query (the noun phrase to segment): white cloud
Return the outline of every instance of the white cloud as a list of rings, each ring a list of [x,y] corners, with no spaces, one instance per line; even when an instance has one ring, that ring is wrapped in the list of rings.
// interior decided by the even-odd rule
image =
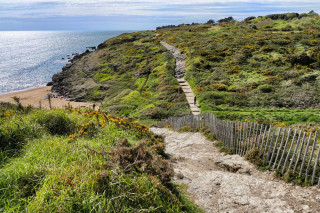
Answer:
[[[253,0],[176,0],[11,0],[10,3],[5,3],[0,1],[0,17],[40,18],[42,17],[59,16],[107,16],[120,15],[155,16],[206,16],[214,14],[226,14],[225,10],[233,11],[241,14],[241,10],[245,13],[246,7],[241,8],[241,4],[267,4],[268,7],[295,9],[300,10],[306,7],[305,13],[309,10],[320,10],[320,4],[319,0],[306,0],[302,2],[301,0],[282,0],[281,2],[274,0],[264,0],[257,2]]]

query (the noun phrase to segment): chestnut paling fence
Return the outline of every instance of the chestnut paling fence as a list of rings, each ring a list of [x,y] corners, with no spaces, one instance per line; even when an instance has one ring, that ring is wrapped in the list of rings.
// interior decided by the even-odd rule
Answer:
[[[320,146],[317,136],[318,132],[307,132],[300,130],[296,130],[289,128],[266,125],[247,122],[238,122],[224,121],[219,119],[211,113],[204,113],[206,114],[194,115],[190,115],[182,117],[171,117],[162,124],[169,125],[175,130],[177,130],[184,126],[188,126],[194,129],[197,128],[208,128],[215,134],[217,139],[223,142],[224,145],[232,150],[234,154],[238,154],[243,156],[250,150],[254,148],[260,149],[263,153],[263,157],[272,170],[277,170],[283,174],[288,171],[296,173],[300,177],[312,185],[318,184],[320,187],[320,168],[319,164]]]

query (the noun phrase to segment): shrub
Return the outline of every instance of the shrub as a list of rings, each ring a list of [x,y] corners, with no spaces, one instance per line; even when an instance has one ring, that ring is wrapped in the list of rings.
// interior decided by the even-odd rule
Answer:
[[[265,162],[264,164],[263,155],[263,151],[259,149],[255,148],[254,148],[250,150],[246,153],[244,158],[250,162],[254,164],[259,167],[260,167],[264,166]]]
[[[268,93],[272,92],[273,88],[272,85],[268,84],[263,84],[265,85],[260,85],[258,88],[260,91],[264,93]]]
[[[207,139],[211,141],[215,141],[217,139],[215,134],[209,129],[205,128],[201,128],[203,129],[200,129],[200,131]]]
[[[284,182],[296,184],[298,185],[302,185],[301,186],[305,184],[309,184],[307,183],[305,183],[305,176],[303,175],[299,177],[299,173],[297,172],[292,171],[294,170],[289,170],[283,175],[283,179],[286,181]]]
[[[233,152],[232,149],[229,148],[225,146],[224,145],[222,141],[217,141],[219,142],[214,143],[214,146],[219,148],[219,151],[230,155],[234,153]]]
[[[281,28],[281,31],[292,31],[293,29],[291,25],[286,25],[285,27]]]
[[[211,89],[215,89],[221,91],[225,91],[226,89],[226,85],[222,84],[214,84],[210,86]]]
[[[49,133],[57,135],[65,135],[70,134],[74,132],[76,128],[76,123],[68,117],[68,115],[62,111],[56,111],[58,110],[54,111],[41,111],[37,112],[33,118],[36,122],[45,128]]]
[[[35,123],[24,120],[25,121],[11,121],[7,123],[0,125],[0,150],[9,149],[18,149],[29,139],[40,136],[42,132],[41,133],[41,128],[37,125]]]
[[[307,55],[307,53],[303,53],[299,55],[297,54],[293,54],[288,56],[286,59],[289,63],[291,63],[292,66],[296,64],[303,65],[309,65],[317,61],[315,61],[315,60]]]
[[[270,46],[264,46],[260,49],[264,52],[272,52],[274,49],[274,47]]]
[[[192,132],[192,128],[189,126],[184,126],[182,127],[177,131],[181,133],[186,132]]]

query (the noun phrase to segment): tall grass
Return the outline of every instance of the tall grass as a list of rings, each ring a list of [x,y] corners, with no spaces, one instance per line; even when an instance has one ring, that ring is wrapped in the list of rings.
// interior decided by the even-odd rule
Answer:
[[[174,185],[170,189],[160,181],[157,174],[152,176],[146,173],[126,172],[112,165],[110,160],[112,151],[120,139],[126,138],[129,142],[129,146],[137,144],[145,135],[158,141],[158,136],[152,136],[141,126],[136,122],[131,124],[119,119],[92,112],[69,110],[55,110],[49,111],[33,110],[27,114],[17,111],[11,111],[11,118],[1,117],[1,137],[6,139],[1,140],[1,144],[19,141],[19,155],[12,156],[7,154],[7,150],[15,148],[7,144],[1,147],[0,184],[0,212],[196,212],[200,211],[178,191]],[[84,133],[89,131],[88,126],[94,129],[90,135]],[[158,155],[154,150],[153,155]]]

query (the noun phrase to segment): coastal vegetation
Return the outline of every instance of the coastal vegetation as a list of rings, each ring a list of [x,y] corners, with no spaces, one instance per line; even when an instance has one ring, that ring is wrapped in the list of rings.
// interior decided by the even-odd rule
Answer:
[[[243,21],[239,22],[229,17],[224,20],[220,20],[218,24],[208,24],[184,26],[157,30],[159,41],[165,41],[181,49],[181,51],[187,54],[187,72],[185,77],[190,84],[199,101],[202,112],[212,112],[220,118],[234,120],[253,120],[263,123],[283,122],[289,124],[304,122],[320,122],[319,104],[320,72],[320,54],[319,50],[320,34],[320,19],[317,13],[311,12],[307,14],[290,13],[286,14],[276,14],[263,17],[251,17]]]
[[[92,101],[101,106],[99,110],[73,108],[45,110],[22,106],[15,96],[16,105],[0,103],[0,212],[201,212],[193,203],[187,200],[183,193],[183,188],[172,183],[173,171],[164,150],[164,138],[149,131],[147,126],[140,124],[138,119],[145,123],[152,123],[171,116],[183,116],[191,113],[186,98],[174,76],[175,62],[173,57],[159,42],[164,41],[178,48],[187,55],[187,70],[185,78],[190,84],[197,97],[202,112],[211,112],[220,118],[230,120],[253,120],[257,122],[277,126],[297,125],[297,123],[308,123],[308,130],[313,132],[320,122],[319,102],[320,98],[320,18],[318,14],[312,12],[303,14],[290,13],[286,14],[275,14],[262,17],[250,17],[240,22],[230,17],[215,22],[211,20],[204,24],[197,24],[160,27],[156,30],[122,34],[99,45],[96,51],[84,53],[74,58],[71,63],[65,66],[62,72],[53,76],[53,91],[77,101]],[[253,150],[246,158],[264,165],[256,160],[260,158],[260,150]],[[217,136],[207,129],[199,130],[210,140],[215,141]],[[220,142],[215,142],[220,151],[230,154],[232,152]],[[191,127],[185,126],[178,131],[183,132],[194,131]]]
[[[30,107],[22,108],[7,104],[0,104],[0,212],[7,212],[137,212],[141,211],[150,212],[196,212],[200,211],[181,194],[181,189],[171,182],[173,171],[165,158],[163,142],[163,138],[150,132],[147,127],[135,121],[131,122],[120,117],[87,109],[80,110],[71,108],[56,110],[38,110]]]
[[[250,120],[267,124],[282,123],[288,125],[299,123],[320,123],[319,97],[320,91],[320,55],[319,51],[320,35],[320,19],[318,13],[312,12],[299,14],[295,13],[278,14],[256,17],[249,17],[242,21],[237,21],[230,17],[216,21],[210,20],[204,24],[186,24],[158,27],[156,31],[146,31],[120,35],[99,45],[98,50],[84,55],[65,67],[63,72],[53,77],[53,90],[68,96],[75,100],[87,100],[101,102],[104,110],[121,115],[129,116],[145,120],[166,118],[170,116],[182,116],[190,113],[187,103],[179,85],[173,74],[175,65],[173,57],[160,45],[160,41],[164,41],[181,49],[187,56],[187,72],[185,77],[191,86],[198,99],[202,112],[211,112],[223,119],[236,120]]]
[[[166,118],[170,116],[179,116],[190,114],[190,110],[185,97],[177,81],[174,76],[175,61],[172,55],[163,47],[157,41],[154,32],[135,32],[137,33],[124,34],[120,36],[110,39],[99,45],[98,50],[90,53],[84,54],[79,58],[74,59],[72,63],[64,68],[64,71],[53,76],[53,90],[70,97],[72,100],[83,101],[95,101],[103,104],[103,109],[109,112],[125,116],[129,116],[145,120]]]

